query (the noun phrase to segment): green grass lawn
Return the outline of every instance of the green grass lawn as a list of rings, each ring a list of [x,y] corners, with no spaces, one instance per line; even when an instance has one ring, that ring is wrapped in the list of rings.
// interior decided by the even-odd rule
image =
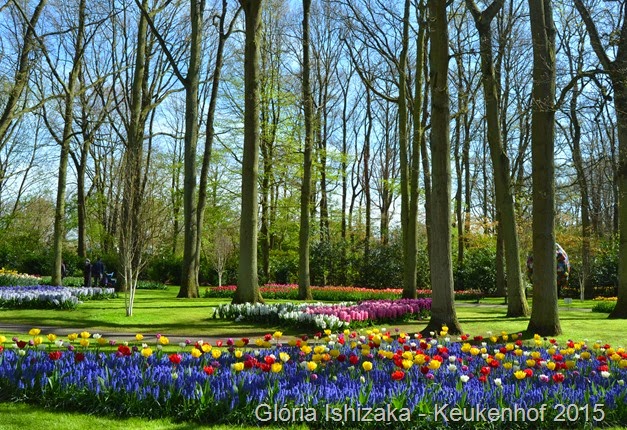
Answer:
[[[27,429],[50,428],[66,430],[82,430],[86,428],[102,428],[110,430],[116,430],[120,429],[129,430],[195,430],[199,429],[226,430],[232,430],[233,426],[224,425],[214,426],[205,426],[192,423],[175,423],[170,420],[148,420],[139,418],[119,419],[76,413],[71,413],[52,411],[34,405],[9,403],[0,403],[0,430],[22,430]],[[245,430],[259,428],[238,425],[236,428]],[[290,428],[297,429],[307,429],[303,426]],[[51,423],[46,426],[42,423]]]
[[[164,290],[137,290],[133,317],[125,317],[123,294],[118,299],[87,301],[75,310],[0,310],[0,322],[29,325],[33,327],[48,326],[89,329],[92,333],[100,331],[136,333],[158,332],[168,335],[178,335],[205,337],[253,337],[280,329],[287,336],[304,334],[296,328],[254,324],[212,319],[212,308],[219,304],[228,303],[229,299],[176,299],[178,287],[171,286]],[[591,342],[599,340],[615,345],[627,346],[627,336],[624,332],[624,320],[607,320],[607,314],[587,312],[596,302],[574,300],[572,306],[567,306],[560,300],[562,334],[557,340],[580,340],[587,339]],[[495,334],[524,332],[527,326],[528,318],[505,318],[506,308],[502,298],[485,298],[480,304],[460,302],[457,308],[458,317],[464,331],[469,334],[487,336],[490,331]],[[423,329],[427,322],[416,321],[388,326],[389,330],[396,328],[409,333],[415,333]],[[25,333],[4,333],[6,337]],[[534,333],[525,333],[525,337],[530,338]]]

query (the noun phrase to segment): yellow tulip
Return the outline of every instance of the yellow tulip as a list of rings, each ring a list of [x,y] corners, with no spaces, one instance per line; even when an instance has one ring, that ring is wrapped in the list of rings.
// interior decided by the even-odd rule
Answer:
[[[6,341],[6,337],[2,335],[0,335],[0,344],[3,343],[7,342]]]
[[[284,334],[280,331],[276,331],[273,333],[273,337],[276,339],[278,339]]]
[[[221,350],[217,349],[212,349],[211,353],[214,359],[218,359],[221,355],[222,354]]]
[[[241,358],[243,354],[241,350],[236,350],[234,353],[235,357],[237,358]]]
[[[145,337],[141,334],[136,334],[135,337],[138,342],[141,342],[144,338]]]
[[[151,356],[153,351],[152,350],[151,348],[143,348],[141,351],[142,356],[146,357],[147,358]]]
[[[536,365],[536,361],[532,359],[527,359],[526,361],[526,365],[529,367],[534,367]]]
[[[212,346],[208,343],[203,343],[201,346],[201,348],[202,352],[207,353],[211,351],[212,350]]]
[[[517,379],[521,380],[525,378],[526,377],[526,373],[524,371],[520,370],[515,372],[514,371],[514,375]]]
[[[159,339],[159,343],[162,345],[168,345],[169,343],[169,339],[165,336],[162,335]]]
[[[232,369],[238,372],[242,371],[244,368],[244,363],[240,362],[236,363],[234,363],[231,365]]]
[[[276,362],[271,365],[271,371],[274,373],[280,373],[283,367],[282,363],[278,362]]]
[[[364,361],[362,364],[362,368],[366,371],[368,371],[372,370],[373,366],[372,362],[368,361]]]
[[[495,358],[500,361],[501,361],[505,358],[505,354],[498,352],[500,353],[495,354]]]
[[[410,360],[404,359],[406,360],[402,360],[402,365],[405,370],[410,369],[413,365],[414,364],[412,360]]]
[[[33,328],[29,331],[29,335],[34,336],[36,336],[40,334],[41,330],[37,328]]]
[[[80,345],[83,347],[88,347],[90,343],[89,339],[82,338],[80,341]]]
[[[202,352],[197,348],[192,348],[191,353],[192,357],[195,358],[199,358],[202,354]]]
[[[461,351],[467,353],[469,352],[471,348],[471,344],[467,343],[464,343],[461,348]]]
[[[305,354],[307,354],[311,353],[312,349],[309,345],[305,345],[301,347],[301,351]]]
[[[548,361],[546,364],[547,368],[550,370],[554,370],[556,366],[556,363],[551,361]]]
[[[422,354],[417,354],[414,358],[414,363],[418,365],[420,365],[424,364],[425,360],[425,356]]]
[[[290,360],[290,355],[284,352],[280,352],[279,355],[279,359],[284,363]],[[339,354],[339,351],[338,352]]]
[[[519,357],[523,355],[523,351],[520,349],[516,349],[514,352],[515,355]]]
[[[55,334],[51,333],[46,336],[47,338],[50,342],[54,342],[56,340],[57,336]]]
[[[504,364],[503,362],[503,367],[508,370],[512,368],[512,366],[513,366],[511,362],[505,362]]]
[[[315,362],[320,362],[322,359],[322,355],[320,354],[315,354],[315,352],[312,356],[312,360]]]
[[[307,369],[310,371],[315,371],[318,366],[316,362],[312,361],[308,362],[307,363]]]
[[[80,337],[83,339],[87,339],[92,335],[89,332],[85,331],[84,331],[80,333]]]
[[[576,362],[573,360],[567,360],[565,363],[567,368],[570,369],[574,369],[576,366]]]
[[[591,358],[591,353],[587,351],[585,351],[580,354],[580,356],[581,358],[587,360]]]
[[[239,339],[234,342],[235,347],[240,348],[244,347],[245,345],[244,341],[240,339]]]
[[[322,353],[326,352],[326,347],[321,345],[319,345],[313,348],[315,349],[313,350],[315,354],[324,354]]]
[[[478,348],[474,347],[470,349],[470,351],[471,355],[475,356],[479,354],[480,352],[480,350]]]
[[[99,345],[103,346],[107,344],[108,342],[105,338],[101,337],[97,340],[97,341]]]
[[[441,364],[441,362],[437,360],[431,360],[428,365],[429,369],[434,370],[436,370],[440,368]]]
[[[624,359],[619,362],[619,367],[622,369],[627,369],[627,359]]]

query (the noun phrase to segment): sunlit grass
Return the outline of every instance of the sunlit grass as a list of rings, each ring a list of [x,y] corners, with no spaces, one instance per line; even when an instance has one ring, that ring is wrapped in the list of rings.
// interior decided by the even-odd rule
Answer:
[[[115,299],[84,302],[77,310],[0,310],[0,322],[38,327],[43,326],[80,329],[87,329],[92,332],[131,333],[163,333],[171,336],[178,335],[202,338],[215,337],[253,337],[278,330],[283,331],[286,336],[309,334],[297,328],[229,321],[210,318],[216,305],[229,303],[229,299],[177,299],[178,287],[171,286],[164,290],[138,290],[133,317],[125,317],[124,295]],[[590,300],[582,303],[574,299],[571,307],[567,306],[560,299],[560,318],[563,335],[557,336],[557,340],[602,340],[607,343],[627,346],[627,337],[624,333],[624,321],[607,319],[607,314],[587,312],[582,309],[591,308],[595,302]],[[462,328],[467,334],[487,336],[490,331],[494,334],[525,332],[529,318],[505,318],[506,310],[502,298],[486,298],[479,304],[460,302],[457,311]],[[391,326],[409,333],[415,333],[425,328],[426,322],[417,321]],[[4,331],[4,336],[25,335]],[[526,338],[532,337],[533,333],[524,333]]]
[[[128,430],[195,430],[199,429],[224,430],[232,430],[233,426],[224,425],[206,426],[190,423],[175,423],[168,419],[156,420],[148,420],[139,418],[119,419],[76,413],[46,410],[38,406],[24,404],[0,403],[0,430],[22,430],[27,429],[50,428],[68,430],[82,430],[88,428],[101,428],[111,430],[123,429]],[[242,426],[238,425],[237,429],[256,429],[257,427]],[[303,425],[293,429],[307,429]]]

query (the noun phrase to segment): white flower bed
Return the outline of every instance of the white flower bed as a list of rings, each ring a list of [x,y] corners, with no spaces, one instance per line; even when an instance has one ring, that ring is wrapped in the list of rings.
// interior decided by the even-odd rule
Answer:
[[[80,300],[106,297],[112,297],[116,294],[113,288],[104,288],[66,287],[37,285],[35,286],[6,286],[0,287],[0,307],[5,308],[63,308],[61,309],[75,308],[80,302]]]
[[[313,307],[329,306],[322,303],[293,304],[289,303],[268,305],[259,303],[255,304],[245,303],[247,304],[231,304],[219,305],[214,312],[214,318],[218,318],[231,319],[237,321],[246,321],[268,323],[285,323],[304,326],[308,325],[316,327],[320,329],[327,329],[336,330],[348,327],[351,323],[340,320],[336,315],[326,315],[306,313],[305,309]],[[343,305],[349,305],[352,303],[343,303]]]

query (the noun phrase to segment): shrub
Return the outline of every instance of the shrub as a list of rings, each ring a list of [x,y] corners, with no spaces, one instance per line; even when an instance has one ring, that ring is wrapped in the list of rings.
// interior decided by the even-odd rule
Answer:
[[[455,290],[478,290],[487,295],[495,294],[496,288],[496,250],[495,245],[492,240],[481,239],[473,238],[473,243],[465,250],[463,265],[454,270]]]
[[[150,290],[164,290],[168,287],[164,284],[159,282],[153,281],[139,280],[137,284],[137,289]]]
[[[147,279],[167,284],[172,284],[179,285],[181,280],[182,264],[182,258],[180,257],[169,254],[165,254],[156,257],[150,260],[145,270],[145,274]]]
[[[592,309],[592,312],[605,313],[610,313],[614,311],[616,304],[616,302],[612,301],[602,301],[595,304]]]
[[[402,252],[400,240],[393,240],[388,245],[378,244],[371,245],[370,251],[367,259],[363,259],[361,265],[360,275],[356,283],[360,286],[381,289],[401,286],[403,281],[403,265]]]

